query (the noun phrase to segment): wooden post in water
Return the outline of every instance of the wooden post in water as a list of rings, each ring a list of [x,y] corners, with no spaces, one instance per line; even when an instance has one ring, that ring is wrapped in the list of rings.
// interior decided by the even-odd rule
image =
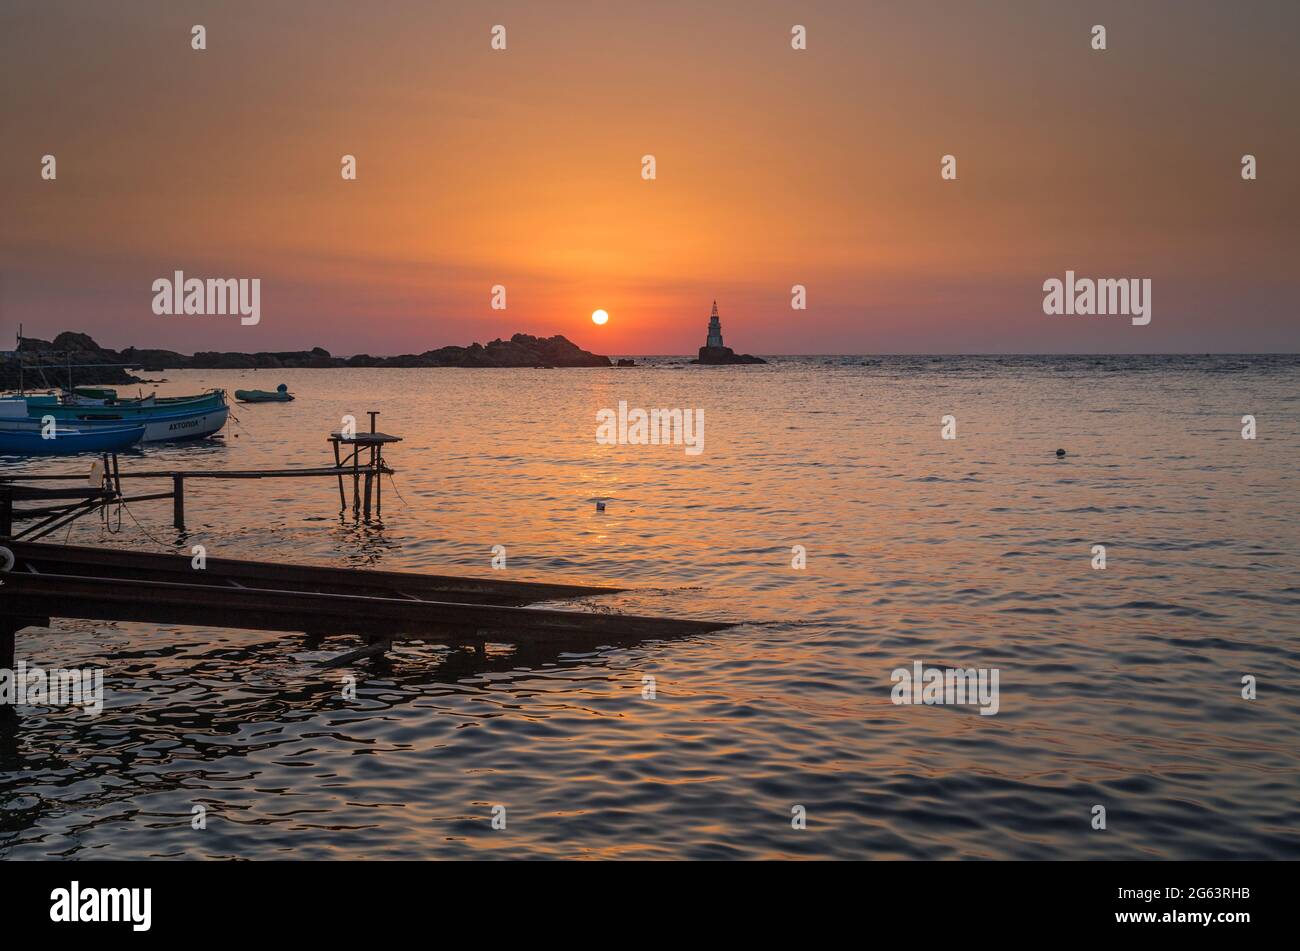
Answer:
[[[174,528],[181,531],[185,531],[184,508],[184,480],[182,475],[173,473],[173,516]]]
[[[375,470],[375,446],[373,442],[369,448],[369,460],[366,478],[364,516],[366,521],[370,520],[371,514],[372,486],[377,474]],[[376,418],[379,411],[367,411],[370,418],[370,432],[373,436],[376,432]]]
[[[360,508],[360,487],[359,464],[359,452],[357,447],[354,443],[352,447],[353,477],[353,512],[355,518],[359,514]]]
[[[333,447],[335,459],[335,467],[341,470],[338,476],[338,487],[340,498],[340,513],[346,511],[346,498],[343,480],[343,476],[341,471],[342,465],[340,453],[340,441],[336,438],[331,440]]]
[[[15,636],[19,627],[16,621],[5,619],[0,621],[0,671],[13,671],[12,677],[16,679],[15,664]],[[0,705],[0,724],[13,725],[17,720],[16,705],[7,703]]]
[[[0,670],[13,670],[15,662],[15,635],[19,628],[16,622],[6,620],[0,623]]]
[[[12,536],[13,532],[12,526],[13,520],[13,506],[12,491],[6,486],[0,486],[0,537]]]

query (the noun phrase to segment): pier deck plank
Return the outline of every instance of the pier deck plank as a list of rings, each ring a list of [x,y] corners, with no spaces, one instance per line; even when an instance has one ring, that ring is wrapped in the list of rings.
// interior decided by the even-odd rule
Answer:
[[[209,558],[205,570],[192,569],[189,557],[5,541],[15,555],[15,567],[1,577],[0,602],[14,617],[57,617],[188,625],[313,634],[352,634],[389,639],[419,639],[451,644],[495,641],[525,645],[590,646],[710,633],[735,623],[522,607],[540,601],[611,593],[621,589],[303,566]]]
[[[66,575],[176,582],[199,585],[228,586],[228,579],[251,587],[293,591],[405,596],[409,599],[516,605],[617,593],[625,589],[614,587],[517,581],[499,579],[265,562],[209,557],[204,570],[193,569],[191,556],[24,542],[3,542],[14,553],[18,572],[31,564],[42,572]]]

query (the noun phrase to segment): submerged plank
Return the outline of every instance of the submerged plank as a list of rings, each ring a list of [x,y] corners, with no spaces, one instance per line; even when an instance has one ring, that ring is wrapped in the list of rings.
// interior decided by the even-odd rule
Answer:
[[[190,556],[23,542],[5,542],[16,557],[15,571],[35,570],[41,573],[229,587],[234,585],[288,591],[353,594],[468,603],[519,605],[616,593],[626,589],[601,586],[512,581],[498,579],[263,562],[209,557],[203,570],[194,569]]]
[[[702,634],[730,627],[733,623],[542,609],[513,606],[250,587],[235,588],[176,582],[12,571],[5,574],[0,599],[6,611],[18,616],[46,616],[323,634],[346,633],[458,643],[492,640],[507,643],[578,644],[592,646],[637,640]]]

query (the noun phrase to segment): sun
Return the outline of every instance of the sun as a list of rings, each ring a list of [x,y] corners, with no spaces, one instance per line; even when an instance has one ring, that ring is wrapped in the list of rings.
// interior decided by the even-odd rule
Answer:
[[[603,309],[598,309],[592,312],[591,318],[594,323],[598,325],[603,325],[609,320],[609,314]]]

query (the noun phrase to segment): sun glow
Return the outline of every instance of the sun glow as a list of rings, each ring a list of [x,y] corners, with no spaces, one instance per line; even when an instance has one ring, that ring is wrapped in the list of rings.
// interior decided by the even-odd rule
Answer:
[[[608,321],[609,317],[608,313],[602,309],[597,309],[592,313],[591,318],[593,322],[598,325],[603,325]]]

